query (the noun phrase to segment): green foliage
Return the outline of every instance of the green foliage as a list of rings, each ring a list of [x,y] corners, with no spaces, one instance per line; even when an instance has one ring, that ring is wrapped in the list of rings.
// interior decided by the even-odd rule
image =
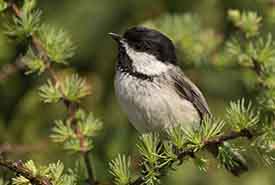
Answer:
[[[253,147],[257,149],[256,150],[259,155],[258,155],[266,165],[270,166],[274,165],[275,159],[274,145],[275,141],[275,129],[273,125],[268,125],[270,126],[264,126],[264,128],[261,128],[263,134],[257,137],[252,144]]]
[[[77,177],[74,175],[72,170],[70,170],[66,173],[64,173],[64,165],[59,161],[56,163],[49,164],[48,168],[50,180],[51,178],[52,180],[53,185],[76,185],[76,183]]]
[[[80,78],[78,74],[74,74],[65,78],[65,79],[62,84],[60,84],[62,92],[63,93],[65,97],[64,98],[72,102],[76,102],[80,100],[80,99],[89,95],[90,95],[90,87],[87,83],[85,79]]]
[[[271,66],[268,70],[266,67],[266,71],[270,71],[269,72],[265,74],[260,77],[260,82],[262,85],[263,86],[267,88],[265,90],[264,93],[268,91],[273,91],[275,88],[275,75],[273,74],[274,72],[270,70],[272,70],[274,69],[271,69]],[[272,97],[273,96],[269,96],[270,100]]]
[[[145,174],[144,177],[144,184],[149,185],[153,185],[160,184],[160,175],[161,175],[158,170],[156,170],[148,165],[148,164],[145,163],[144,168],[144,169],[143,173]]]
[[[275,106],[275,102],[274,98],[275,92],[275,85],[274,81],[275,77],[274,63],[275,57],[275,46],[273,38],[270,33],[266,36],[259,35],[261,18],[256,15],[256,13],[251,12],[245,13],[247,12],[241,13],[236,10],[232,11],[229,11],[229,16],[233,21],[237,27],[241,27],[241,32],[247,36],[243,39],[242,35],[235,35],[230,41],[226,43],[226,50],[229,55],[234,59],[243,67],[250,70],[254,71],[257,76],[253,79],[256,83],[256,87],[258,91],[259,96],[256,97],[257,102],[261,111],[265,113],[269,112],[269,113],[273,114]],[[258,113],[253,111],[250,114],[250,120],[255,112],[255,118],[257,120]],[[243,123],[248,120],[242,121],[238,120],[244,124],[255,124],[256,120],[251,120],[253,123]],[[239,127],[245,127],[245,125],[238,125],[234,124],[234,126]],[[247,28],[247,25],[249,25],[254,28]],[[234,109],[232,114],[235,114]],[[243,114],[243,120],[245,117]],[[245,27],[243,28],[243,24]]]
[[[31,160],[29,161],[27,161],[24,165],[23,163],[23,167],[27,169],[32,172],[32,175],[37,176],[39,171],[38,171],[37,167],[36,167],[34,162]]]
[[[252,107],[252,105],[250,101],[247,105],[245,105],[245,101],[246,100],[242,99],[235,102],[231,102],[229,108],[228,107],[226,111],[227,113],[226,117],[227,119],[228,125],[230,125],[234,130],[239,131],[243,130],[244,129],[248,129],[253,127],[256,126],[259,121],[259,112],[256,112]]]
[[[131,181],[132,177],[130,169],[131,161],[131,160],[128,156],[128,159],[125,155],[121,155],[119,154],[116,158],[109,163],[110,169],[110,173],[113,175],[115,184],[118,185],[129,185]]]
[[[57,121],[55,121],[55,125],[52,130],[53,134],[50,136],[54,142],[61,143],[63,143],[71,138],[75,138],[75,134],[74,131],[71,126],[69,122],[63,123],[63,121],[59,120]]]
[[[256,62],[263,66],[260,70],[270,70],[270,67],[273,68],[273,62],[275,58],[275,54],[274,50],[275,46],[271,33],[270,35],[269,33],[266,39],[264,39],[261,37],[258,38],[247,42],[244,42],[239,39],[235,37],[230,41],[226,43],[227,48],[227,52],[235,59],[237,60],[239,64],[245,67],[254,67],[255,63]]]
[[[228,145],[230,144],[226,142],[224,144],[219,146],[218,158],[220,163],[222,167],[224,167],[228,169],[232,169],[239,165],[239,163],[234,159],[236,154],[238,157],[242,160],[244,160],[240,154],[239,155],[240,151],[238,148],[231,146],[233,145]]]
[[[261,109],[266,112],[269,112],[273,114],[273,113],[275,109],[275,92],[274,88],[270,89],[266,89],[265,91],[261,92],[259,96],[257,98],[260,108]]]
[[[196,166],[197,166],[199,170],[203,172],[207,172],[208,168],[208,160],[204,158],[200,157],[195,156],[197,157],[193,159]]]
[[[138,179],[142,179],[142,184],[148,184],[153,185],[160,184],[160,178],[188,157],[192,157],[195,164],[203,171],[207,170],[207,159],[194,152],[203,151],[209,141],[217,141],[224,133],[225,122],[232,127],[229,133],[237,133],[244,130],[249,130],[258,125],[262,117],[269,117],[253,109],[250,102],[246,106],[243,99],[231,104],[226,113],[227,122],[206,117],[197,128],[190,129],[179,127],[169,129],[167,138],[155,133],[142,135],[137,146],[142,158],[140,165],[141,169]],[[58,144],[62,144],[65,149],[75,153],[87,154],[94,146],[94,137],[102,127],[102,123],[91,113],[86,112],[79,108],[80,100],[90,94],[90,88],[87,81],[74,74],[61,78],[55,79],[55,76],[39,89],[39,93],[45,103],[55,103],[62,101],[68,109],[68,118],[56,121],[50,138]],[[255,98],[262,109],[269,109],[273,113],[275,109],[275,78],[274,71],[275,49],[272,35],[262,36],[260,30],[262,22],[260,17],[254,12],[241,12],[237,10],[229,10],[229,18],[240,31],[240,35],[235,35],[226,45],[227,53],[244,68],[251,69],[256,72],[259,87],[263,88],[260,97]],[[35,10],[36,0],[26,0],[20,10],[20,15],[13,18],[13,22],[7,26],[9,36],[36,42],[27,42],[29,50],[22,59],[27,68],[27,74],[34,73],[41,74],[55,66],[50,62],[66,64],[75,52],[75,46],[66,32],[48,25],[40,23],[41,11]],[[167,34],[176,44],[185,63],[200,64],[217,52],[222,39],[222,33],[218,34],[204,24],[199,16],[191,14],[176,14],[174,15],[165,15],[153,20],[145,21],[145,25],[155,28]],[[30,161],[23,165],[32,175],[46,177],[50,179],[54,185],[76,185],[76,172],[70,171],[64,174],[64,166],[60,162],[46,166],[39,166]],[[129,185],[134,183],[130,164],[131,160],[124,155],[120,155],[109,163],[110,171],[114,178],[115,185]],[[265,133],[255,137],[253,145],[266,161],[274,160],[274,126],[265,126],[258,131]],[[237,165],[232,154],[240,151],[226,143],[219,147],[219,159],[226,168],[231,168]],[[19,174],[13,181],[13,185],[29,185],[30,181]],[[7,8],[7,4],[0,0],[0,12]]]
[[[52,81],[48,80],[48,83],[39,88],[39,95],[44,99],[42,100],[46,103],[55,103],[61,100],[62,99],[67,100],[73,102],[79,102],[81,98],[88,96],[90,93],[90,87],[84,79],[80,78],[77,74],[73,74],[65,78],[65,79],[58,83],[54,84]]]
[[[185,146],[186,142],[185,136],[184,132],[183,132],[181,127],[177,126],[179,127],[175,127],[168,129],[169,140],[178,148],[176,149],[181,149]]]
[[[41,42],[42,45],[51,61],[53,62],[67,64],[67,60],[73,57],[75,52],[75,47],[69,35],[63,30],[59,30],[55,28],[48,25],[42,25],[40,31],[39,29],[38,37],[40,38]]]
[[[97,135],[99,131],[101,131],[103,127],[103,124],[99,119],[95,118],[95,117],[92,112],[87,113],[83,110],[79,109],[76,114],[77,124],[80,131],[85,137],[93,137]]]
[[[24,48],[19,49],[28,49],[27,53],[24,52],[20,53],[20,58],[27,69],[26,74],[35,73],[40,74],[48,70],[51,80],[48,80],[46,84],[39,88],[39,94],[45,103],[56,103],[62,100],[69,113],[68,118],[63,121],[55,121],[55,125],[51,137],[54,142],[62,143],[65,149],[75,153],[80,153],[85,156],[94,146],[92,137],[102,128],[102,123],[94,117],[92,113],[87,113],[79,108],[80,99],[90,94],[90,87],[85,80],[81,78],[76,74],[69,75],[64,78],[60,78],[53,68],[52,62],[66,64],[68,64],[68,60],[74,55],[75,47],[69,35],[63,30],[55,28],[45,24],[40,24],[41,11],[35,9],[36,4],[36,0],[25,0],[20,9],[15,2],[11,2],[11,9],[14,14],[13,18],[13,22],[6,26],[7,34],[12,37],[15,37]],[[53,183],[53,185],[61,185],[65,184],[70,185],[76,184],[75,173],[71,171],[70,174],[62,175],[64,167],[61,163],[53,164],[42,170],[31,162],[25,164],[27,169],[35,176],[48,177]],[[14,184],[30,184],[28,177],[20,176],[14,179]],[[91,171],[90,162],[86,162],[87,170]],[[92,172],[89,173],[89,179],[93,182]]]
[[[22,8],[22,12],[26,13],[31,12],[33,11],[36,6],[37,2],[36,0],[25,0]]]
[[[208,117],[205,117],[201,124],[200,131],[201,129],[202,136],[204,139],[205,140],[210,140],[215,137],[221,134],[222,134],[222,130],[224,127],[224,121]]]
[[[205,118],[200,128],[194,129],[186,129],[179,127],[172,128],[168,131],[169,141],[162,141],[158,134],[146,134],[141,136],[140,141],[138,145],[139,152],[143,157],[142,167],[143,167],[142,175],[144,180],[144,184],[150,184],[154,185],[160,183],[160,176],[168,170],[173,168],[174,163],[179,160],[177,154],[181,151],[187,149],[193,150],[194,152],[199,150],[203,148],[205,144],[205,141],[212,139],[220,134],[222,129],[224,125],[223,121],[216,120],[208,118]],[[199,158],[195,160],[201,170],[206,170],[206,160],[202,158]]]
[[[31,49],[29,49],[27,53],[23,58],[22,61],[27,68],[27,70],[26,74],[30,74],[35,73],[41,74],[46,70],[46,66],[43,60],[34,54],[34,51]]]
[[[164,152],[163,156],[164,162],[165,165],[169,166],[169,163],[171,163],[175,161],[178,161],[178,156],[177,156],[175,151],[175,147],[178,147],[173,143],[174,142],[170,140],[168,141],[163,141],[163,148]],[[179,151],[183,148],[177,148],[177,151]]]
[[[159,135],[155,133],[145,134],[140,137],[140,141],[137,146],[142,157],[141,168],[142,166],[141,177],[143,184],[148,184],[155,185],[160,183],[160,177],[167,173],[168,170],[173,170],[178,161],[181,163],[187,156],[191,156],[194,162],[199,169],[203,171],[207,170],[208,161],[204,157],[197,155],[195,157],[195,152],[202,150],[212,141],[217,141],[217,138],[223,134],[224,121],[209,117],[205,117],[201,124],[198,128],[189,129],[181,127],[172,128],[168,130],[168,140],[161,139]],[[235,166],[240,164],[234,164],[234,156],[237,155],[237,150],[232,148],[226,143],[219,148],[220,153],[218,159],[220,159],[222,164],[228,169]],[[121,169],[122,164],[112,162],[111,171],[117,179],[123,178],[122,173],[115,173],[112,171],[116,168]]]
[[[42,177],[46,177],[51,180],[52,185],[76,185],[76,183],[77,177],[70,172],[72,171],[70,171],[67,173],[64,172],[64,165],[59,161],[56,163],[48,164],[50,165],[46,166],[37,165],[32,161],[27,161],[27,162],[23,164],[23,167],[31,172],[34,177],[38,177],[38,176]],[[14,185],[31,185],[31,182],[27,179],[21,175],[12,179]]]
[[[4,0],[0,0],[0,13],[5,10],[8,6],[6,2]]]
[[[159,143],[160,145],[160,139],[158,134],[145,134],[140,137],[140,142],[137,146],[141,155],[142,155],[145,161],[152,165],[155,165],[160,157],[159,155],[160,149],[158,146]]]
[[[260,87],[266,87],[265,91],[261,91],[261,96],[257,98],[260,104],[267,109],[273,109],[272,98],[271,94],[273,93],[271,89],[274,88],[275,71],[274,70],[275,50],[275,46],[272,35],[268,34],[266,37],[258,35],[260,28],[261,17],[258,17],[256,13],[252,12],[245,12],[241,13],[237,10],[232,10],[228,12],[229,18],[233,21],[234,25],[241,29],[241,30],[246,36],[246,38],[235,36],[230,41],[226,43],[226,50],[229,55],[238,62],[241,66],[246,68],[251,69],[259,76],[255,79]]]
[[[247,13],[245,12],[241,14],[238,10],[232,10],[228,12],[230,20],[231,18],[237,27],[241,27],[241,31],[246,35],[250,35],[245,38],[234,36],[230,41],[226,43],[226,50],[229,55],[238,62],[241,66],[246,68],[251,69],[256,72],[257,76],[256,80],[261,87],[267,87],[264,90],[270,91],[274,86],[275,73],[274,68],[275,52],[275,46],[272,35],[270,33],[266,36],[261,36],[257,34],[260,30],[260,24],[261,18],[256,15],[256,13],[250,12]],[[267,92],[263,91],[264,96],[260,97],[260,101],[267,103],[268,99],[272,99],[272,95],[265,99],[266,95],[272,92]],[[248,25],[252,26],[254,28],[247,28]]]
[[[260,133],[260,135],[256,137],[252,145],[258,155],[268,165],[274,164],[274,144],[275,140],[274,133],[274,126],[275,125],[268,123],[274,119],[275,101],[275,86],[274,82],[275,76],[274,64],[275,56],[275,46],[273,37],[270,33],[266,36],[259,35],[260,31],[261,19],[263,19],[253,12],[245,12],[241,13],[237,10],[233,10],[228,13],[235,26],[239,28],[246,37],[236,36],[230,41],[227,44],[227,52],[236,59],[241,66],[253,70],[256,75],[258,95],[256,98],[259,109],[255,110],[249,102],[246,106],[244,99],[240,100],[235,103],[231,103],[229,108],[227,110],[227,122],[234,130],[239,131],[245,129],[254,129],[255,132]],[[230,160],[230,155],[226,154],[226,148],[221,151],[221,160],[225,162]],[[233,165],[228,162],[229,167]]]
[[[57,103],[63,96],[59,89],[59,88],[58,84],[54,84],[51,80],[48,80],[47,84],[46,84],[39,88],[39,94],[41,98],[42,98],[45,103]]]
[[[224,122],[220,120],[216,120],[212,118],[206,117],[202,122],[199,128],[187,129],[183,129],[183,130],[185,137],[186,142],[187,140],[188,145],[194,149],[194,151],[200,150],[205,145],[205,141],[207,141],[221,134],[222,130],[224,126]]]
[[[13,16],[13,20],[12,22],[7,24],[6,27],[6,32],[9,36],[14,37],[20,40],[24,39],[31,36],[32,35],[40,29],[40,23],[41,11],[39,10],[34,10],[35,2],[34,0],[25,0],[24,3],[24,5],[21,12],[19,17],[17,16]]]
[[[17,177],[12,179],[13,180],[12,184],[15,185],[31,185],[30,181],[26,178],[22,176]]]
[[[275,44],[271,34],[268,34],[268,35],[266,39],[261,38],[261,37],[257,39],[254,43],[249,43],[247,51],[248,51],[248,55],[252,57],[251,58],[257,61],[258,63],[263,64],[270,65],[274,61],[275,57],[275,50],[274,52]]]
[[[205,60],[217,47],[221,43],[221,38],[216,35],[214,29],[205,28],[202,24],[199,17],[195,15],[188,13],[183,14],[165,15],[153,20],[145,21],[144,25],[161,31],[169,36],[177,46],[181,54],[184,58],[184,64],[199,64],[205,61]]]
[[[94,146],[93,143],[93,138],[98,132],[98,131],[102,129],[102,122],[95,118],[92,113],[87,113],[81,109],[77,111],[76,116],[74,121],[76,124],[77,132],[69,119],[65,122],[61,121],[60,120],[55,122],[55,125],[52,131],[51,137],[53,141],[59,143],[63,143],[65,149],[75,153],[76,152],[90,151]]]
[[[228,16],[230,20],[234,23],[235,26],[242,30],[245,34],[247,38],[255,36],[259,33],[259,30],[262,18],[257,15],[257,13],[251,11],[247,11],[241,12],[238,10],[229,10],[228,12]]]
[[[153,134],[145,134],[140,137],[140,141],[138,145],[137,146],[139,150],[139,153],[142,155],[143,159],[142,165],[143,169],[142,172],[143,176],[144,184],[155,185],[160,183],[160,182],[159,178],[161,174],[159,170],[165,165],[166,165],[165,161],[160,160],[165,158],[165,157],[164,153],[160,150],[162,149],[159,135],[155,133],[151,133]]]
[[[251,66],[251,59],[243,51],[244,49],[242,48],[241,41],[237,38],[233,37],[231,40],[226,43],[226,50],[229,55],[233,58],[237,60],[239,63],[244,65],[245,66]]]

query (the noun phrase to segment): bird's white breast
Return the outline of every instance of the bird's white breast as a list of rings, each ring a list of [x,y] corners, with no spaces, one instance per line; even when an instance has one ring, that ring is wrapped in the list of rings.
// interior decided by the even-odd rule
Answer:
[[[172,89],[167,87],[163,84],[146,80],[142,80],[128,74],[117,71],[115,79],[115,92],[118,98],[118,100],[123,110],[128,116],[129,119],[139,132],[150,132],[155,131],[162,130],[166,128],[181,124],[185,127],[190,127],[195,125],[199,125],[200,120],[200,116],[195,108],[192,103],[182,98]]]
[[[149,75],[158,75],[162,73],[167,71],[169,69],[167,65],[164,63],[158,60],[155,56],[145,52],[141,52],[137,51],[132,48],[126,43],[124,43],[124,46],[127,54],[130,58],[132,62],[132,66],[134,71],[144,74]]]

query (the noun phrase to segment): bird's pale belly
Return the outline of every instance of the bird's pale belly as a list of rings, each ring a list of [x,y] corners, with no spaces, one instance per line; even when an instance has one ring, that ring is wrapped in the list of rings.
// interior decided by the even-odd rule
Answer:
[[[123,75],[117,72],[115,80],[115,91],[119,102],[124,112],[127,114],[130,121],[138,131],[142,133],[163,130],[170,127],[173,127],[180,124],[186,128],[195,127],[199,125],[200,121],[200,117],[196,109],[192,103],[180,97],[173,89],[165,87],[164,85],[145,80],[136,79],[136,78],[129,75]]]

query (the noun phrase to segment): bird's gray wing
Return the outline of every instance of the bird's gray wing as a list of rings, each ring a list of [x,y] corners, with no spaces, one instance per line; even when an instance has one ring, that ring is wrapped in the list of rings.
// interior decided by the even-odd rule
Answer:
[[[176,91],[182,98],[186,99],[191,102],[192,102],[195,107],[198,111],[202,119],[205,115],[211,116],[211,114],[209,108],[205,99],[203,95],[195,84],[190,81],[185,75],[179,67],[174,67],[169,70],[169,72],[170,80],[171,84]]]

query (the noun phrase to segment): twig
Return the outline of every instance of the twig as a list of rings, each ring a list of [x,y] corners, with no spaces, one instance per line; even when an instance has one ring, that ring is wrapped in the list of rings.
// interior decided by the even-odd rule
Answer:
[[[225,142],[226,141],[237,139],[243,137],[248,138],[246,139],[251,139],[256,136],[260,135],[260,133],[253,133],[253,134],[248,130],[246,129],[244,129],[240,131],[239,132],[233,131],[227,134],[224,134],[217,137],[216,138],[205,141],[204,142],[203,147],[202,145],[201,149],[207,148],[208,146],[215,145],[219,145]],[[192,148],[187,148],[183,149],[176,154],[177,156],[177,160],[181,161],[186,157],[194,157],[195,153],[199,151],[200,150],[196,150],[195,152],[195,148],[191,147]],[[129,185],[140,185],[144,182],[143,177],[140,177],[138,178]],[[177,161],[172,161],[175,162]]]
[[[88,151],[84,144],[84,137],[82,133],[80,131],[76,124],[75,115],[78,109],[79,105],[80,104],[76,103],[70,101],[65,98],[62,87],[61,87],[57,85],[61,84],[59,79],[58,76],[54,70],[51,65],[51,60],[48,55],[46,51],[38,37],[34,34],[31,37],[31,43],[34,50],[43,60],[47,66],[47,70],[54,84],[56,84],[59,88],[63,95],[63,102],[66,107],[68,111],[68,116],[72,127],[73,127],[78,138],[80,143],[81,152],[84,159],[88,174],[89,177],[88,177],[90,185],[95,185],[96,183],[95,179],[94,178],[92,169],[90,161],[88,155]],[[20,10],[15,3],[11,3],[11,7],[13,11],[16,16],[20,17],[21,13]]]
[[[91,163],[88,154],[89,151],[85,148],[84,141],[84,137],[77,126],[75,122],[76,122],[75,117],[76,112],[79,106],[79,104],[72,102],[68,100],[63,98],[63,102],[66,107],[68,111],[69,117],[72,127],[74,127],[75,132],[79,140],[82,155],[83,155],[89,178],[88,178],[91,185],[95,185],[95,180],[93,174]],[[41,42],[33,33],[32,38],[32,45],[34,48],[42,58],[46,64],[47,65],[47,69],[52,79],[55,84],[61,84],[57,74],[51,66],[51,62],[46,50],[45,49],[41,43]],[[20,11],[17,6],[13,3],[12,8],[17,16],[20,16]],[[62,92],[64,98],[65,98],[65,96],[62,87],[59,87],[61,92]]]
[[[68,110],[69,118],[72,128],[73,127],[78,139],[80,144],[80,148],[84,161],[87,171],[88,177],[88,181],[89,181],[91,185],[95,185],[96,183],[93,172],[89,156],[89,152],[85,146],[84,139],[85,139],[79,128],[76,123],[76,117],[75,119],[76,112],[79,106],[79,104],[71,102],[67,100],[63,100],[64,103]]]
[[[205,146],[210,145],[216,144],[217,145],[221,144],[226,141],[231,140],[242,137],[246,137],[246,138],[250,139],[255,136],[259,134],[255,134],[253,135],[248,129],[244,129],[238,132],[234,131],[232,131],[230,133],[223,135],[220,136],[214,139],[209,140],[204,142],[204,144]]]
[[[83,152],[84,160],[86,167],[89,179],[88,178],[88,182],[93,182],[93,185],[97,184],[99,183],[94,180],[94,176],[92,167],[91,162],[89,156],[89,152],[85,152],[84,154]]]
[[[89,152],[86,148],[84,143],[84,139],[85,139],[79,128],[80,127],[77,127],[75,115],[77,110],[79,106],[79,104],[74,103],[67,100],[65,100],[63,101],[68,110],[69,118],[71,125],[74,129],[80,144],[80,149],[83,156],[85,165],[87,170],[88,177],[88,181],[89,181],[91,185],[95,185],[96,183],[94,176],[93,171],[90,160],[89,156]]]
[[[0,74],[0,82],[6,81],[7,79],[21,70],[25,68],[25,66],[21,61],[22,56],[18,55],[20,56],[17,56],[15,63],[9,64],[4,65],[1,69]],[[8,7],[12,9],[16,16],[20,17],[21,15],[20,11],[16,5],[16,4],[12,2],[8,2]]]
[[[6,80],[11,76],[21,70],[24,69],[24,66],[22,62],[21,61],[21,57],[18,57],[17,61],[15,63],[9,64],[4,65],[1,69],[0,74],[0,82],[2,82]]]
[[[252,59],[253,65],[252,70],[254,70],[258,76],[261,76],[263,71],[262,70],[261,66],[256,59],[252,57]]]
[[[27,179],[33,184],[38,185],[52,185],[52,184],[48,178],[40,176],[34,176],[32,173],[32,172],[25,168],[21,161],[16,162],[16,161],[7,160],[0,157],[0,166],[2,166],[8,169],[9,169],[14,172],[21,175]]]

